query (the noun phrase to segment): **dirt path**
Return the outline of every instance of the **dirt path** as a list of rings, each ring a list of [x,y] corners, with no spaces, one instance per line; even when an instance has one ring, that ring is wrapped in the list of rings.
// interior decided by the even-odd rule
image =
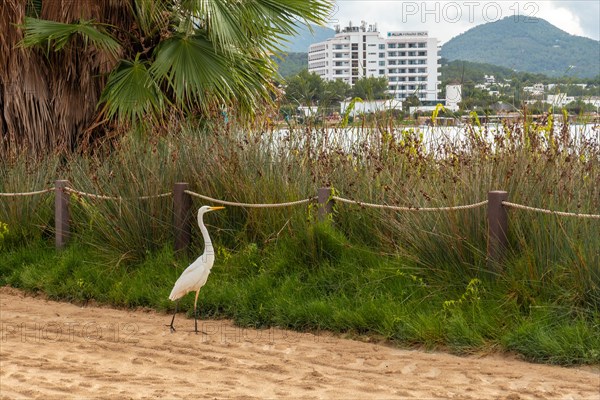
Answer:
[[[380,345],[342,339],[330,335],[295,333],[276,329],[252,330],[235,327],[228,321],[204,321],[201,325],[206,334],[193,334],[193,321],[179,316],[176,321],[177,333],[171,334],[166,326],[169,316],[151,311],[128,311],[90,306],[85,307],[30,297],[10,288],[0,288],[0,398],[227,398],[263,399],[272,398],[374,399],[412,398],[509,399],[600,399],[600,373],[593,369],[576,369],[531,364],[498,355],[482,358],[402,350]]]

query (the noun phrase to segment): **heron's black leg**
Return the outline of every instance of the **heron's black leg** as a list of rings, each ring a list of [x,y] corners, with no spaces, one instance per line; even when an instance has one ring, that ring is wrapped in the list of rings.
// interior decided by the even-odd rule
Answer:
[[[199,293],[199,290],[198,290],[195,297],[194,307],[194,311],[195,329],[195,333],[198,334],[197,319],[197,301]]]
[[[168,326],[170,327],[171,334],[172,333],[175,331],[174,324],[173,326],[174,321],[177,311],[179,300],[176,304],[172,319],[170,325],[165,325]]]
[[[199,292],[200,289],[199,288],[196,294],[194,305],[194,310],[195,328],[195,333],[197,334],[201,331],[198,331],[197,320],[198,312],[197,303]],[[203,334],[206,334],[206,332],[202,331]]]

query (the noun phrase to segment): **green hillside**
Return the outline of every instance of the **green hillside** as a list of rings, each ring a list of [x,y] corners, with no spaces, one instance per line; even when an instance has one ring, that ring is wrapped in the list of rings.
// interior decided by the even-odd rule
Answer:
[[[335,32],[332,28],[322,27],[312,25],[312,33],[307,26],[304,25],[298,28],[298,34],[293,36],[287,36],[285,42],[280,44],[283,50],[289,52],[308,52],[308,49],[311,44],[327,40],[335,35]]]
[[[291,52],[284,55],[280,58],[277,58],[276,61],[278,64],[278,71],[281,76],[285,78],[295,75],[304,69],[308,69],[308,54],[305,52]]]
[[[539,73],[554,77],[569,76],[584,78],[597,76],[600,72],[600,42],[587,38],[571,35],[559,29],[542,19],[529,17],[508,17],[501,20],[478,26],[452,39],[442,46],[441,56],[449,60],[464,60],[497,65],[524,72]]]

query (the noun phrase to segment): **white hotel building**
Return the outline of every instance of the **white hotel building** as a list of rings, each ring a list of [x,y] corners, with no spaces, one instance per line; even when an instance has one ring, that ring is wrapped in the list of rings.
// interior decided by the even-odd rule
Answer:
[[[437,101],[440,71],[438,73],[439,47],[438,40],[428,36],[427,32],[422,31],[412,32],[388,32],[385,38],[381,37],[375,24],[367,26],[364,22],[359,28],[350,25],[342,30],[338,28],[335,37],[310,46],[308,56],[308,71],[315,73],[325,80],[340,79],[352,85],[360,78],[369,77],[386,77],[388,81],[388,91],[394,98],[402,100],[414,94],[422,101]]]

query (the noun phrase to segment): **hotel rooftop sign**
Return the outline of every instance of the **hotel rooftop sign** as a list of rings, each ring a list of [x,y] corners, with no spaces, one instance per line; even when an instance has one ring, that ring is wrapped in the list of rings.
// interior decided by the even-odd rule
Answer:
[[[407,32],[388,32],[387,35],[389,37],[394,37],[413,36],[428,36],[428,32],[426,31],[415,31],[411,32],[409,31]]]

